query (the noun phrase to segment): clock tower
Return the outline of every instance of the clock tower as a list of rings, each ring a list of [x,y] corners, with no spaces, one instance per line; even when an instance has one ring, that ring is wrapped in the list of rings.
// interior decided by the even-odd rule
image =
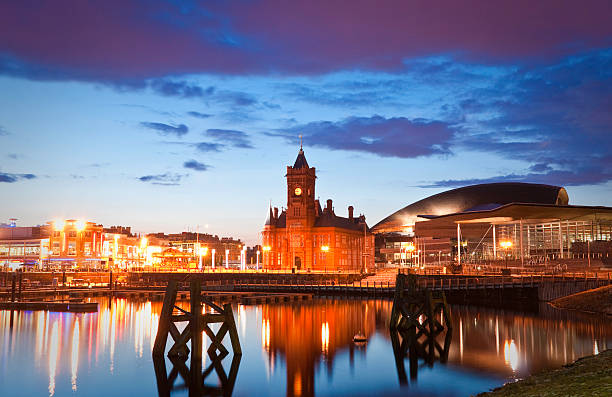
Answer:
[[[293,167],[288,166],[286,175],[287,183],[287,225],[291,228],[310,228],[314,226],[315,220],[315,182],[316,176],[314,167],[309,167],[302,147],[301,147]]]

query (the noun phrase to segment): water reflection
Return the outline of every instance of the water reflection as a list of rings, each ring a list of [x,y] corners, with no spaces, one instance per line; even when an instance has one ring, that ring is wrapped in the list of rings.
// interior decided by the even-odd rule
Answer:
[[[163,356],[153,356],[153,361],[159,397],[169,397],[173,391],[187,390],[190,396],[224,396],[228,397],[232,395],[238,372],[241,359],[241,355],[233,355],[228,373],[223,365],[223,358],[227,355],[218,355],[214,353],[208,354],[210,360],[209,364],[202,371],[202,366],[192,364],[191,369],[187,366],[185,357],[174,356],[167,358]],[[182,384],[176,384],[179,375],[182,380]],[[171,371],[167,372],[167,363],[171,364]]]
[[[354,301],[327,300],[298,304],[264,305],[262,309],[262,328],[270,363],[277,361],[277,356],[284,358],[286,365],[286,396],[314,396],[315,386],[315,373],[319,365],[325,365],[328,377],[332,376],[334,359],[339,350],[348,349],[352,360],[356,347],[353,342],[353,337],[360,332],[369,337],[384,323],[388,323],[391,307],[391,301]]]
[[[284,395],[288,396],[394,394],[406,393],[400,386],[388,324],[392,305],[391,301],[321,300],[305,302],[236,307],[238,329],[244,342],[244,357],[233,385],[236,395]],[[95,396],[116,395],[150,395],[158,392],[151,354],[162,302],[129,301],[124,299],[100,300],[100,312],[87,314],[0,311],[0,389],[3,395]],[[456,306],[450,308],[454,342],[449,347],[447,364],[421,367],[408,392],[431,394],[444,387],[442,394],[469,395],[497,386],[506,381],[548,368],[553,368],[612,347],[612,322],[606,318],[558,311],[544,306],[539,314]],[[189,393],[189,384],[182,389],[183,378],[176,363],[165,361],[167,379],[174,377],[173,395]],[[210,367],[208,382],[224,377],[217,372],[212,357],[205,356],[202,373]],[[352,337],[360,332],[369,340],[364,346],[356,346]],[[231,379],[231,364],[228,357],[224,362],[225,377]],[[453,380],[448,382],[431,381],[438,372]],[[28,382],[23,382],[24,373],[28,373]]]

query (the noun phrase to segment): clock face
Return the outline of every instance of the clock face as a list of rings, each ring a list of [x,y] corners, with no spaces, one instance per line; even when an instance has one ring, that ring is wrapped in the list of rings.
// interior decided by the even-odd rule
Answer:
[[[296,196],[300,196],[302,193],[302,189],[300,187],[296,187],[294,192]]]

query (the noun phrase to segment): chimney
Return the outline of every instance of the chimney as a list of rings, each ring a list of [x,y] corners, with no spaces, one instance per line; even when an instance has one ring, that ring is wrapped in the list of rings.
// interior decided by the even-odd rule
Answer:
[[[327,206],[326,207],[329,213],[330,212],[331,214],[332,210],[332,199],[327,199],[326,204],[327,202]]]
[[[277,219],[278,219],[278,207],[274,207],[274,218]]]
[[[353,206],[349,206],[348,209],[348,216],[351,221],[353,218],[353,210],[354,210]]]
[[[319,213],[320,204],[318,199],[316,199],[315,202],[315,216],[318,217],[322,214]]]

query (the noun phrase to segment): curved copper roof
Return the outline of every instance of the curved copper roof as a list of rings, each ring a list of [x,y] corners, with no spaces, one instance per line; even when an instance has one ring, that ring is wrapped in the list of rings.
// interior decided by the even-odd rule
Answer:
[[[569,201],[567,192],[563,187],[539,184],[508,182],[510,183],[495,183],[474,185],[459,188],[440,193],[421,200],[407,206],[394,213],[377,223],[372,229],[374,233],[401,231],[404,226],[414,224],[418,217],[430,215],[437,216],[468,211],[492,209],[509,203],[527,203],[557,205],[568,205]]]

